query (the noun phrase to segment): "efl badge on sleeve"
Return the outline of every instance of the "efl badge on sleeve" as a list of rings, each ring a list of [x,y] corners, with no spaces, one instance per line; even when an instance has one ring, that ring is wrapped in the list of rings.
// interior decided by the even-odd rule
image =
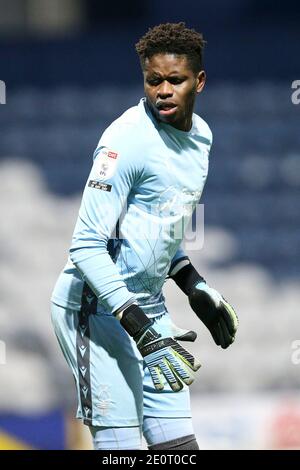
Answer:
[[[91,175],[92,179],[99,181],[104,181],[110,179],[115,173],[118,161],[118,153],[106,147],[102,147],[97,150],[95,155],[94,164]]]

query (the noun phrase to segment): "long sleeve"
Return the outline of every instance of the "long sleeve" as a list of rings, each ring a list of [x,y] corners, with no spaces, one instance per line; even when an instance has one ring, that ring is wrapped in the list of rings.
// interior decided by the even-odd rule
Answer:
[[[95,152],[94,163],[85,188],[77,222],[75,228],[70,251],[70,257],[73,263],[79,271],[84,280],[88,283],[106,309],[113,312],[135,297],[129,292],[122,278],[107,249],[108,240],[114,237],[114,232],[122,210],[126,208],[127,198],[133,188],[138,177],[138,169],[135,163],[134,152],[129,139],[124,131],[118,130],[116,138],[116,131],[112,139],[111,133],[104,133]]]
[[[189,258],[186,254],[181,246],[180,245],[177,251],[172,260],[169,271],[169,276],[170,276],[183,266],[189,263]]]

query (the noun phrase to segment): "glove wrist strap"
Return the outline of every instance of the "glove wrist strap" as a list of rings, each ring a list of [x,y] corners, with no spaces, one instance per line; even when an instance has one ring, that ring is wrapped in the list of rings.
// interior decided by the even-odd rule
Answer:
[[[128,334],[136,340],[153,324],[153,321],[148,318],[140,307],[135,304],[133,304],[124,309],[122,317],[120,321],[121,324]]]
[[[172,278],[182,291],[187,295],[189,295],[192,290],[194,286],[200,282],[206,282],[204,278],[200,275],[191,263],[189,263],[189,264],[183,267],[175,275],[171,276]]]

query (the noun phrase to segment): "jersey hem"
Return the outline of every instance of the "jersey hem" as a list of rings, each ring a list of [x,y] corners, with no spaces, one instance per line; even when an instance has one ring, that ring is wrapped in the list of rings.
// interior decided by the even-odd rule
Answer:
[[[87,422],[82,416],[77,415],[76,418],[82,421],[85,425],[89,426],[108,427],[136,427],[141,425],[142,420],[142,418],[140,422],[138,419],[121,419],[115,420],[101,419],[96,419],[88,420],[91,422]]]

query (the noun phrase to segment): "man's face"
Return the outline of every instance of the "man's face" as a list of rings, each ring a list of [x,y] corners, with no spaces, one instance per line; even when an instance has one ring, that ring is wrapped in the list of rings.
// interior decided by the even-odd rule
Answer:
[[[148,105],[157,119],[169,124],[178,129],[185,131],[189,131],[192,124],[192,116],[196,95],[203,89],[205,82],[205,73],[203,70],[196,75],[192,70],[185,55],[165,54],[157,54],[145,60],[145,66],[143,71],[144,77],[144,87]]]

